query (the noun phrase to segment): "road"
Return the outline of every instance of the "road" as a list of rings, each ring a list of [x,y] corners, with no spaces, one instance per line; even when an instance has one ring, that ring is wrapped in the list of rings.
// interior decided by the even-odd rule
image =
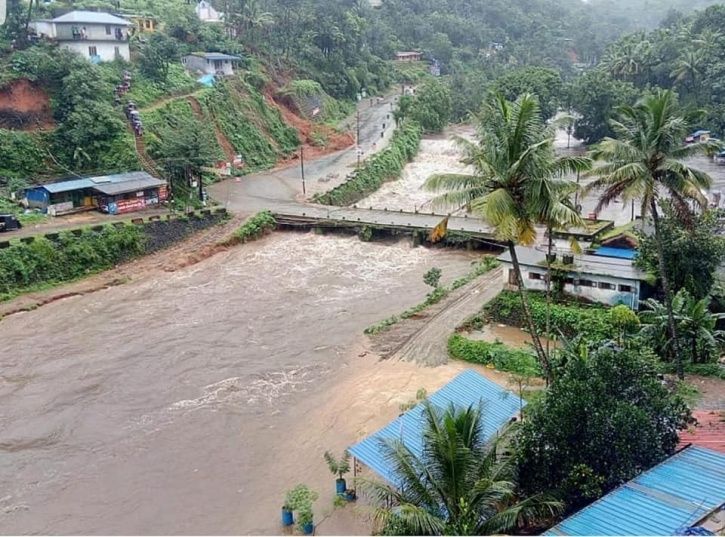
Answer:
[[[302,176],[299,162],[280,168],[223,181],[210,186],[208,190],[211,196],[235,214],[249,215],[264,209],[274,210],[279,207],[290,206],[290,202],[301,202],[317,193],[326,191],[343,182],[356,165],[357,159],[356,147],[351,148],[327,155],[304,163],[306,195],[302,191]],[[386,146],[394,130],[394,122],[392,118],[392,105],[397,97],[389,96],[371,105],[369,100],[364,100],[359,104],[360,116],[360,145],[363,151],[363,160]]]

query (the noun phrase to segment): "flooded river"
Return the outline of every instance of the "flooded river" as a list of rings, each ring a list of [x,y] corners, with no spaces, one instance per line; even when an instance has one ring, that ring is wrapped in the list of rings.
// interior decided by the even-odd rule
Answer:
[[[321,408],[320,397],[333,387],[339,375],[365,361],[353,350],[366,326],[421,301],[426,291],[421,275],[433,265],[442,268],[446,281],[468,272],[472,257],[463,251],[412,249],[408,243],[383,245],[350,238],[279,233],[252,245],[236,248],[178,272],[153,275],[138,281],[85,296],[62,300],[0,322],[3,345],[0,382],[0,530],[4,533],[160,533],[278,533],[279,501],[311,463],[298,453],[318,441],[314,422],[305,423]],[[315,444],[315,463],[322,466],[321,453]],[[358,427],[341,420],[335,427]],[[323,466],[316,474],[330,480]]]

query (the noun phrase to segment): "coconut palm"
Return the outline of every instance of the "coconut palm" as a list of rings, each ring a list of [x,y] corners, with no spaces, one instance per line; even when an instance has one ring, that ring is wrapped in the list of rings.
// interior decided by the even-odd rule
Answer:
[[[679,332],[681,347],[688,348],[693,363],[706,362],[722,344],[725,332],[716,329],[718,320],[725,318],[725,314],[714,314],[709,311],[710,297],[696,300],[686,290],[682,289],[673,297],[672,308]],[[673,351],[672,341],[668,336],[668,316],[666,306],[654,299],[650,299],[644,302],[645,309],[639,314],[643,325],[642,333],[665,355],[671,355]]]
[[[472,166],[474,173],[470,175],[449,174],[433,176],[426,181],[424,187],[433,191],[445,192],[433,200],[433,206],[467,207],[493,227],[499,240],[505,243],[509,250],[527,324],[538,359],[547,378],[551,375],[548,357],[543,349],[538,332],[533,322],[516,251],[516,244],[531,246],[537,237],[536,225],[541,224],[557,227],[565,227],[579,223],[579,216],[561,194],[571,188],[572,182],[561,178],[566,174],[588,169],[589,159],[571,156],[556,158],[553,146],[554,132],[543,123],[536,98],[526,93],[514,102],[506,101],[501,95],[494,95],[485,105],[478,134],[480,142],[474,143],[458,138],[464,153],[463,163]]]
[[[685,51],[678,60],[670,75],[678,84],[682,84],[694,91],[697,87],[697,82],[701,75],[705,60],[705,55],[703,50],[699,49],[695,50],[691,49]]]
[[[363,485],[375,505],[375,516],[378,523],[397,534],[420,535],[486,535],[507,532],[518,527],[535,525],[551,518],[561,511],[562,504],[543,495],[520,500],[516,494],[515,463],[505,444],[509,435],[505,432],[494,444],[484,442],[480,408],[457,409],[453,406],[441,411],[426,401],[423,412],[424,424],[422,455],[416,455],[399,441],[388,441],[384,446],[389,464],[393,467],[397,486],[368,481]]]
[[[705,173],[682,163],[680,159],[710,150],[715,146],[714,142],[695,143],[688,146],[682,144],[688,129],[685,119],[678,113],[676,97],[672,91],[660,90],[654,94],[643,99],[635,105],[620,108],[619,117],[611,123],[617,137],[604,139],[592,153],[593,159],[605,162],[590,173],[597,178],[586,187],[585,192],[601,191],[597,212],[619,197],[626,203],[631,200],[640,200],[642,217],[650,214],[654,224],[654,236],[658,253],[659,271],[665,298],[670,336],[677,347],[677,329],[672,310],[672,296],[660,232],[660,216],[658,210],[658,201],[663,197],[669,197],[675,210],[684,223],[688,223],[691,210],[688,202],[693,201],[703,207],[708,203],[703,191],[711,185],[711,178]],[[679,377],[684,376],[681,354],[675,349]]]

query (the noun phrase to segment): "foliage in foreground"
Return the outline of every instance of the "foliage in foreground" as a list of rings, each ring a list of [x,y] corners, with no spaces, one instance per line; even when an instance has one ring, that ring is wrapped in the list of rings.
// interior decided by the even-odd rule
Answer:
[[[507,435],[491,444],[485,442],[482,429],[482,410],[473,406],[466,409],[457,409],[452,406],[444,410],[440,410],[427,402],[423,402],[424,429],[422,455],[418,457],[399,441],[390,441],[385,446],[386,455],[394,471],[397,487],[376,482],[365,482],[366,488],[375,507],[376,520],[382,525],[384,535],[486,535],[508,532],[522,526],[535,526],[550,519],[560,511],[561,504],[542,495],[523,499],[517,493],[515,463],[504,445]]]
[[[388,147],[365,161],[359,170],[354,172],[351,179],[326,193],[315,197],[315,201],[320,204],[342,206],[349,205],[365,197],[379,188],[383,183],[396,177],[400,174],[404,167],[417,153],[421,137],[421,129],[419,125],[413,122],[405,122],[396,130]]]
[[[30,243],[20,242],[13,244],[8,248],[0,250],[0,300],[7,299],[30,288],[41,285],[48,285],[72,280],[88,274],[109,268],[120,262],[143,253],[145,238],[142,228],[130,225],[122,226],[106,226],[99,232],[84,230],[79,236],[69,232],[61,233],[55,242],[41,236]]]
[[[657,377],[656,358],[648,348],[635,345],[621,348],[610,344],[589,352],[584,348],[562,350],[560,358],[561,362],[554,380],[542,399],[528,408],[527,416],[517,440],[520,480],[522,488],[528,493],[558,491],[573,509],[591,501],[672,455],[678,442],[678,431],[684,428],[690,416],[689,410],[680,396],[670,393]]]

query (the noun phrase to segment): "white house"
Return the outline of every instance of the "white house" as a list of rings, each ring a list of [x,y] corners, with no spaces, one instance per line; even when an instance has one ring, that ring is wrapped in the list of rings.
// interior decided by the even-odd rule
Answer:
[[[566,293],[596,302],[611,305],[624,304],[635,310],[639,308],[640,299],[644,298],[646,274],[634,266],[632,260],[606,257],[594,255],[572,255],[573,263],[567,265],[565,257],[558,257],[555,262],[556,268],[567,270],[564,288]],[[532,248],[516,247],[516,253],[520,264],[525,288],[544,292],[546,288],[546,252]],[[502,262],[504,268],[503,277],[505,286],[513,287],[517,284],[510,253],[507,251],[497,258]]]
[[[129,62],[130,58],[129,42],[129,29],[133,24],[122,18],[103,12],[81,11],[72,11],[54,19],[37,21],[32,24],[37,34],[45,36],[58,42],[60,46],[73,51],[87,58],[92,62],[111,61],[119,57]]]
[[[242,59],[238,56],[228,55],[223,53],[213,52],[208,53],[200,52],[196,52],[182,57],[182,63],[190,72],[225,76],[234,75],[234,63]]]
[[[223,21],[223,13],[215,10],[211,3],[206,0],[201,0],[196,4],[195,10],[197,17],[203,22],[208,22],[217,23]]]

